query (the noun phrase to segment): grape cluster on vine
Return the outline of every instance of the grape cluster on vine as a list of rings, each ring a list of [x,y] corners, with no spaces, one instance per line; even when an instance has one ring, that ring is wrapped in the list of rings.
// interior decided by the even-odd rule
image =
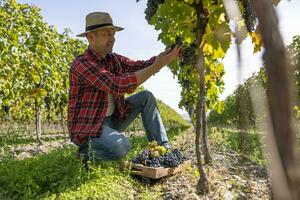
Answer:
[[[160,4],[163,4],[165,0],[148,0],[147,4],[147,8],[145,10],[145,15],[146,15],[145,17],[148,22],[150,22],[151,19],[156,13]],[[138,3],[138,0],[137,1]]]
[[[51,104],[51,100],[49,96],[45,96],[47,97],[44,97],[45,106],[47,110],[50,110]]]
[[[171,50],[172,49],[177,45],[182,45],[182,56],[183,58],[181,62],[180,61],[180,66],[191,65],[195,64],[195,60],[197,45],[193,43],[188,45],[184,45],[183,44],[182,38],[177,36],[175,40],[175,43],[170,46]]]
[[[182,39],[181,38],[177,36],[175,39],[175,43],[173,43],[170,47],[170,49],[176,48],[174,47],[178,45],[179,46],[183,44]]]
[[[256,20],[256,16],[255,12],[251,3],[251,0],[239,0],[242,4],[244,8],[243,15],[248,32],[251,32],[255,30]]]
[[[191,81],[189,80],[184,80],[184,84],[183,82],[184,88],[187,88],[185,89],[189,90],[191,85]]]
[[[183,163],[184,159],[184,157],[182,153],[178,149],[170,150],[172,149],[167,149],[163,146],[157,145],[157,141],[153,141],[149,143],[148,147],[144,150],[131,161],[136,164],[140,164],[151,167],[166,167],[164,168],[172,167],[176,167]]]
[[[192,44],[187,47],[183,49],[183,59],[180,63],[181,66],[187,65],[191,65],[195,64],[196,49],[196,45],[194,44]]]

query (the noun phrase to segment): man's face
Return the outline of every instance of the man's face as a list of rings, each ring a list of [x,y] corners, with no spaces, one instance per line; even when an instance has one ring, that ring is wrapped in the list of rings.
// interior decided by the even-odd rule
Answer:
[[[108,29],[101,29],[94,31],[88,36],[89,40],[90,43],[97,53],[101,54],[101,56],[105,56],[110,53],[112,52],[115,39],[114,34],[115,36],[115,30],[110,28],[106,28]]]

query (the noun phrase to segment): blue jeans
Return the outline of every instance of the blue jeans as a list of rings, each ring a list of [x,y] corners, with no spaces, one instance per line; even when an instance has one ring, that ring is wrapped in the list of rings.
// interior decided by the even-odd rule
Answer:
[[[104,160],[116,160],[120,159],[126,155],[130,151],[131,147],[127,137],[126,138],[122,132],[133,122],[140,112],[141,114],[142,120],[148,141],[156,140],[159,144],[169,148],[168,139],[165,128],[164,128],[158,108],[154,97],[151,92],[147,91],[143,91],[127,98],[130,103],[133,104],[133,108],[124,121],[117,120],[114,116],[106,117],[103,123],[101,136],[97,138],[91,138],[86,144],[80,145],[75,143],[79,148],[79,155],[85,159]]]

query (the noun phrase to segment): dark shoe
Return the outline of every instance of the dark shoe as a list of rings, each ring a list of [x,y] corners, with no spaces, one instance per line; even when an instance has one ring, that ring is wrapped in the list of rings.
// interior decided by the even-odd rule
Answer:
[[[164,148],[168,149],[166,150],[171,149],[171,147],[169,143],[167,142],[165,142],[159,145],[166,147]]]
[[[88,155],[85,153],[80,152],[81,149],[79,147],[78,150],[76,152],[76,158],[84,162],[88,161],[89,159],[88,160]]]

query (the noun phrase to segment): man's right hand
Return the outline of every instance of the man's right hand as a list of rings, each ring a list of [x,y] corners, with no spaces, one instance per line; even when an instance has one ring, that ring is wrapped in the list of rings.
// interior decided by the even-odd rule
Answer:
[[[169,64],[180,57],[181,47],[182,46],[177,45],[171,50],[167,49],[167,50],[161,53],[157,56],[155,61],[154,64],[160,66],[161,68]]]

